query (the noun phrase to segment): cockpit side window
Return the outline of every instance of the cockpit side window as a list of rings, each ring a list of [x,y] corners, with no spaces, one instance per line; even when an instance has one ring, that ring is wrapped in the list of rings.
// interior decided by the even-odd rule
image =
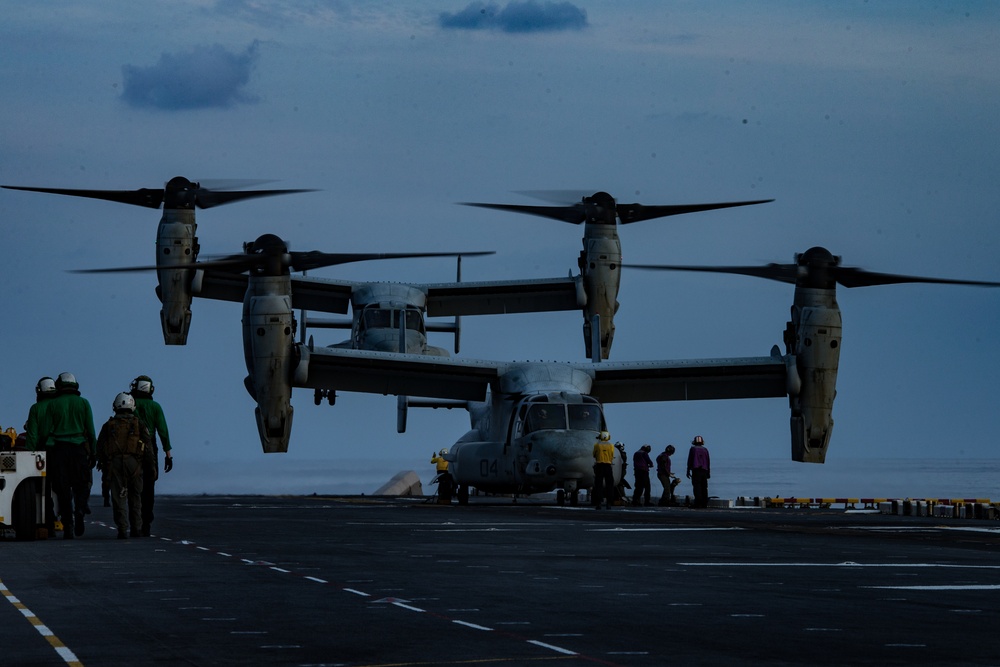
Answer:
[[[408,308],[405,310],[406,316],[406,329],[416,331],[423,333],[424,330],[422,314],[418,309]]]

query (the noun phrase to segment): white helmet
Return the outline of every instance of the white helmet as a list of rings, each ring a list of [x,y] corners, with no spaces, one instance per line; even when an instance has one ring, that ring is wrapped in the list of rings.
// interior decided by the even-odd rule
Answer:
[[[78,389],[79,385],[74,375],[68,372],[63,372],[58,377],[56,381],[56,387],[61,388],[70,387],[74,389]]]
[[[56,392],[56,388],[55,381],[50,377],[47,376],[40,379],[36,385],[36,394],[47,394]]]
[[[439,451],[439,455],[443,457],[444,456],[448,453],[448,449],[447,448],[443,448]]]
[[[602,441],[609,441],[610,439],[610,435],[608,431],[601,431],[599,435],[599,439]]]
[[[113,404],[113,408],[115,412],[126,411],[132,412],[135,408],[135,402],[133,397],[129,393],[121,392],[115,398]]]

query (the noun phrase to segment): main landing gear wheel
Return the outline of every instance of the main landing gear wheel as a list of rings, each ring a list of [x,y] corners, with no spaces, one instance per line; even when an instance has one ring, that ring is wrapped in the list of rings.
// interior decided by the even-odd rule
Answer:
[[[578,506],[579,502],[579,489],[575,489],[568,492],[570,504],[572,506]],[[560,506],[564,506],[567,498],[567,492],[564,488],[557,491],[557,504]]]

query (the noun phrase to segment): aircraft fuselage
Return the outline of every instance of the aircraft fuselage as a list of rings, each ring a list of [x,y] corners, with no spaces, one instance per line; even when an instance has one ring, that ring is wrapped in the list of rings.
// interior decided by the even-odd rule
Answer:
[[[469,404],[472,427],[451,449],[446,457],[451,463],[450,470],[457,485],[473,487],[485,492],[524,494],[542,493],[558,490],[573,494],[594,485],[593,448],[599,433],[607,428],[601,403],[584,393],[592,380],[587,374],[558,364],[526,364],[504,374],[502,391],[491,396],[489,401]],[[621,460],[615,460],[615,476],[621,478]]]

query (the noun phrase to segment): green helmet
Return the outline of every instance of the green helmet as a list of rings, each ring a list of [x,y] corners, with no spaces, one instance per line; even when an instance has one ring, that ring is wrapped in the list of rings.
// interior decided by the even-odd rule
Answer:
[[[131,391],[145,394],[152,395],[155,389],[151,378],[146,375],[140,375],[133,380],[130,387]]]

